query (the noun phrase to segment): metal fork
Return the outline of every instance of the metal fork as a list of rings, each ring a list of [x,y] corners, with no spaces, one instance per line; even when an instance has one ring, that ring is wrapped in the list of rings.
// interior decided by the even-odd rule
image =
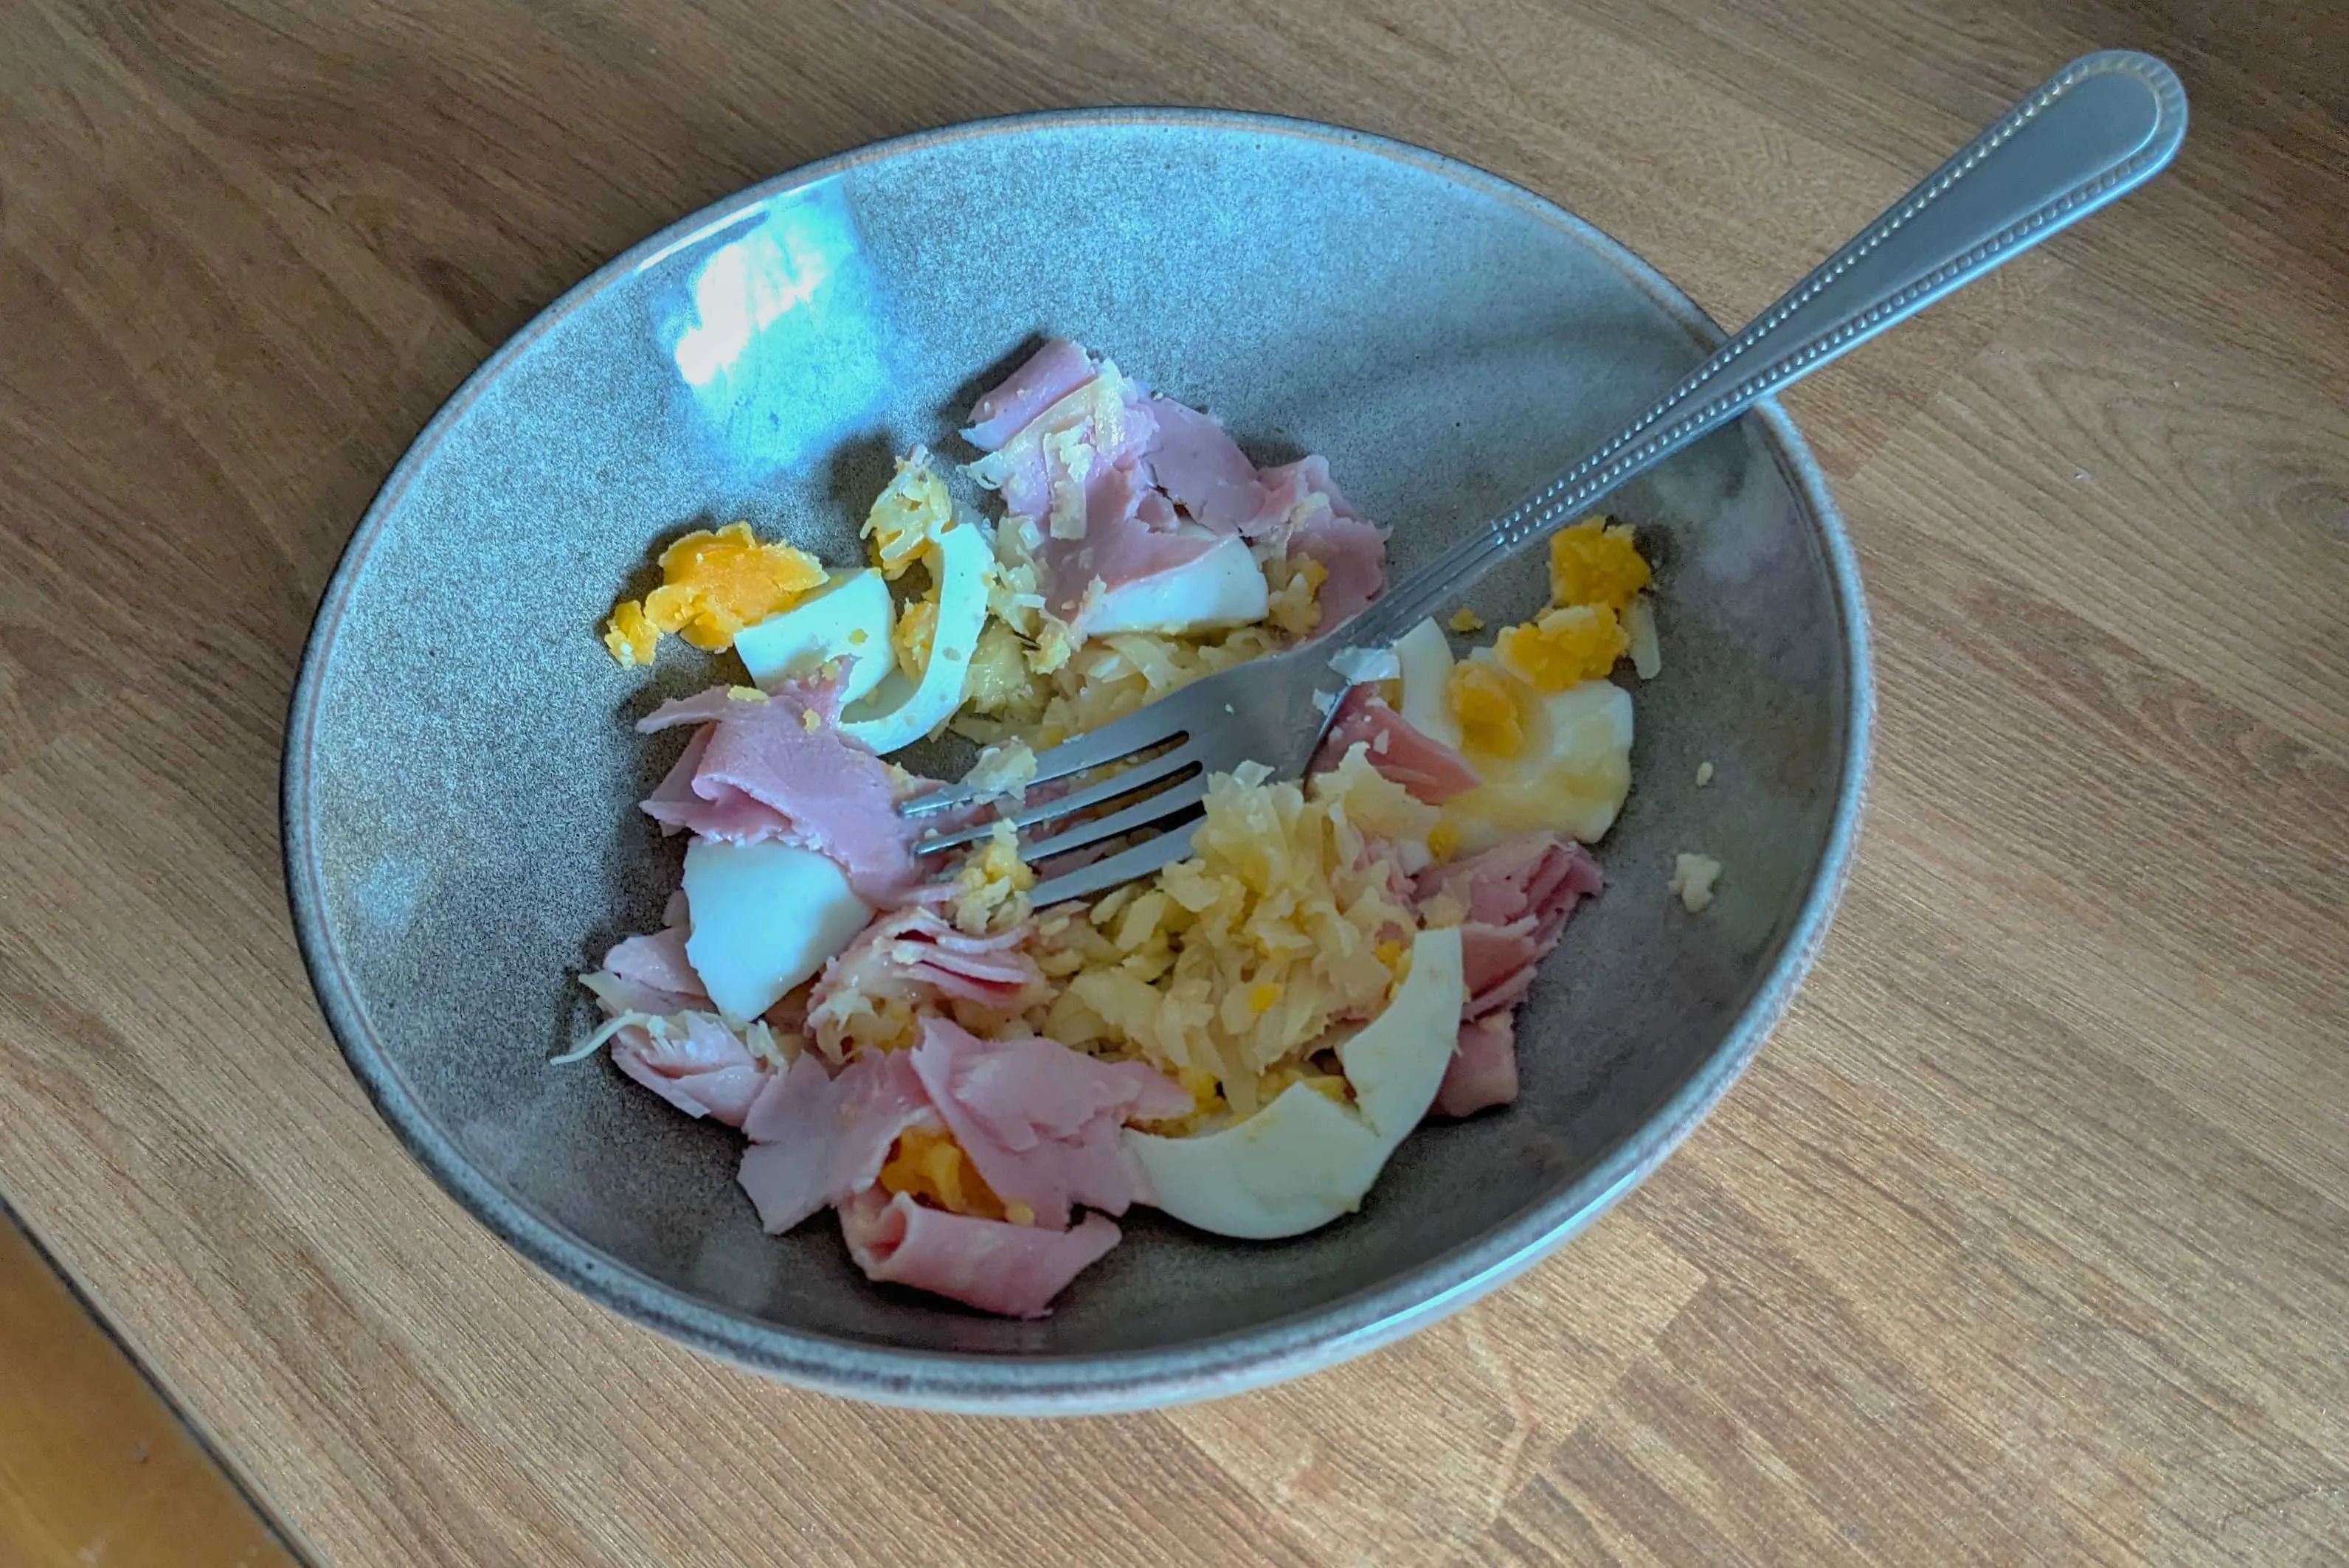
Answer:
[[[1384,648],[1505,559],[1571,524],[1610,491],[1778,390],[2145,181],[2170,162],[2184,135],[2187,104],[2178,77],[2164,63],[2140,53],[2110,50],[2081,57],[2035,90],[1736,335],[1645,413],[1512,510],[1461,541],[1347,622],[1297,648],[1202,679],[1039,757],[1038,783],[1071,779],[1113,763],[1128,765],[1010,815],[1031,864],[1155,827],[1159,833],[1044,881],[1032,893],[1039,905],[1087,895],[1148,873],[1188,853],[1209,778],[1253,761],[1282,779],[1304,774],[1350,682],[1332,661],[1347,650]],[[957,784],[910,800],[901,810],[916,817],[974,804],[978,796]],[[973,841],[991,830],[985,825],[929,837],[918,848],[927,855]],[[1157,791],[1100,815],[1070,820],[1149,789]]]

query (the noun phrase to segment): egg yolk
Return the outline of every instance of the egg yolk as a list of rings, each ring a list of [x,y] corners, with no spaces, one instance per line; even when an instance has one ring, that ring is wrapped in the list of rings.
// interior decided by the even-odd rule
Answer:
[[[1636,593],[1651,583],[1651,568],[1636,549],[1631,527],[1594,517],[1554,535],[1550,547],[1551,599],[1554,604],[1602,606],[1619,614]]]
[[[1526,745],[1526,706],[1533,695],[1523,682],[1487,661],[1464,660],[1454,666],[1447,683],[1447,695],[1461,727],[1464,748],[1502,758],[1519,756]]]
[[[1450,629],[1464,634],[1473,634],[1483,629],[1485,624],[1482,617],[1472,608],[1463,606],[1454,613],[1449,621]]]
[[[1587,680],[1603,678],[1630,647],[1629,637],[1613,609],[1601,605],[1580,603],[1547,612],[1534,622],[1503,630],[1495,639],[1495,649],[1498,661],[1540,693],[1550,696]]]
[[[810,589],[825,581],[825,571],[813,556],[787,543],[761,543],[746,523],[735,522],[714,532],[696,530],[675,542],[658,557],[664,583],[639,602],[623,602],[614,607],[604,639],[616,660],[626,666],[650,662],[659,634],[678,634],[695,647],[713,653],[730,646],[739,631],[787,609]]]
[[[969,1163],[964,1150],[947,1131],[916,1126],[901,1133],[879,1176],[880,1186],[893,1193],[905,1193],[951,1212],[997,1220],[1009,1218],[1007,1207]]]

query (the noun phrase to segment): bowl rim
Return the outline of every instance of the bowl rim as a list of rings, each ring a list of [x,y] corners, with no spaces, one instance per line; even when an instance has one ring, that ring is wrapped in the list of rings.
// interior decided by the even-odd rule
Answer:
[[[602,1305],[716,1358],[800,1386],[878,1403],[956,1412],[1065,1416],[1155,1408],[1240,1392],[1333,1365],[1396,1340],[1495,1290],[1587,1228],[1670,1155],[1745,1069],[1816,959],[1849,874],[1862,818],[1875,712],[1869,630],[1856,554],[1808,444],[1774,398],[1754,405],[1767,449],[1809,511],[1828,574],[1847,669],[1844,760],[1818,866],[1778,950],[1718,1046],[1640,1128],[1565,1189],[1503,1226],[1374,1286],[1290,1317],[1171,1347],[1064,1357],[908,1349],[842,1339],[710,1305],[620,1263],[535,1213],[476,1166],[426,1111],[370,1028],[325,919],[322,875],[309,823],[313,755],[324,676],[357,581],[378,536],[435,449],[499,376],[552,328],[619,280],[771,200],[870,163],[953,143],[1071,127],[1174,129],[1295,138],[1411,165],[1520,209],[1609,262],[1708,351],[1728,335],[1698,304],[1619,242],[1545,198],[1465,161],[1386,137],[1312,120],[1237,110],[1147,107],[1055,109],[976,120],[878,140],[761,181],[675,222],[592,272],[505,342],[461,383],[414,439],[363,514],[322,593],[289,704],[281,779],[281,824],[289,904],[299,948],[328,1028],[375,1108],[408,1150],[460,1205],[544,1272]]]

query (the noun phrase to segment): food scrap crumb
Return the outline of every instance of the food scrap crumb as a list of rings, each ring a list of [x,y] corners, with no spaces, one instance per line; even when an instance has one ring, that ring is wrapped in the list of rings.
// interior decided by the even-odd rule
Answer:
[[[1683,852],[1678,854],[1669,890],[1678,895],[1685,909],[1692,913],[1701,913],[1713,901],[1715,882],[1723,868],[1719,861],[1704,855]]]
[[[1035,778],[1039,768],[1034,752],[1025,741],[1015,738],[1007,743],[984,747],[978,759],[964,776],[963,784],[977,795],[1007,799],[1023,804],[1027,787]]]
[[[1449,625],[1456,634],[1470,634],[1484,629],[1486,622],[1472,608],[1462,606],[1450,617]]]
[[[1701,788],[1707,786],[1713,779],[1715,770],[1713,763],[1708,759],[1700,762],[1696,771],[1695,779],[1696,785]]]

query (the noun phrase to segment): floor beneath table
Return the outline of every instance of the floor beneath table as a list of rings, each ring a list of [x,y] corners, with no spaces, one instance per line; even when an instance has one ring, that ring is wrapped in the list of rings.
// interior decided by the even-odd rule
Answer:
[[[67,1284],[4,1206],[0,1206],[0,1561],[15,1568],[294,1568],[298,1560],[87,1304]]]

